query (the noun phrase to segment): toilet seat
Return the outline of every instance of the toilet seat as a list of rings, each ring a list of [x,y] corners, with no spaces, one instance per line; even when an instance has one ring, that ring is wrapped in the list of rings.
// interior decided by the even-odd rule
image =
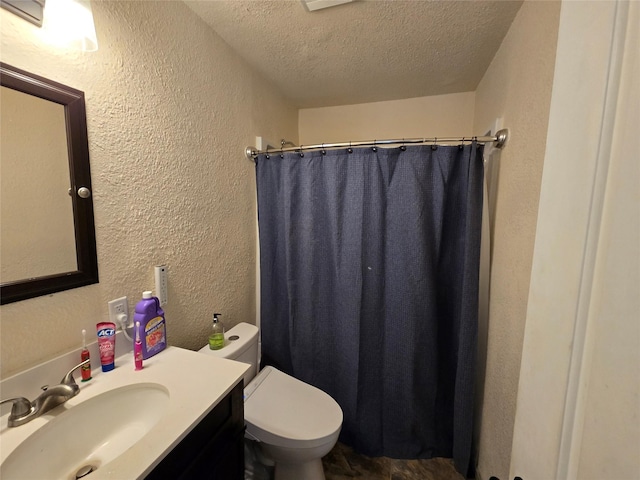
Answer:
[[[317,388],[305,383],[268,365],[245,388],[245,401],[244,405],[247,433],[252,437],[275,446],[294,448],[313,448],[337,439],[342,424],[343,416],[341,408],[332,397]]]

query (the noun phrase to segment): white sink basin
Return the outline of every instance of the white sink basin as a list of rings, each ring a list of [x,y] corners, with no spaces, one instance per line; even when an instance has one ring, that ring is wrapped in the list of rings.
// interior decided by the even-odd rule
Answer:
[[[164,414],[169,404],[169,391],[164,386],[154,383],[139,383],[110,390],[89,399],[70,408],[48,422],[24,440],[2,463],[0,474],[3,480],[18,479],[76,479],[76,475],[80,470],[89,466],[97,471],[129,449],[157,424]]]
[[[143,370],[135,371],[130,348],[116,358],[116,369],[105,374],[96,368],[92,381],[79,383],[80,393],[60,406],[26,424],[11,428],[7,424],[10,408],[6,406],[0,418],[0,479],[59,480],[75,479],[76,473],[87,464],[97,468],[85,480],[143,480],[166,455],[205,417],[245,374],[248,368],[246,364],[169,346],[162,352],[146,360]],[[39,393],[38,385],[46,384],[76,364],[79,352],[73,351],[1,381],[2,398],[24,396],[33,400]],[[97,343],[89,346],[98,358]]]

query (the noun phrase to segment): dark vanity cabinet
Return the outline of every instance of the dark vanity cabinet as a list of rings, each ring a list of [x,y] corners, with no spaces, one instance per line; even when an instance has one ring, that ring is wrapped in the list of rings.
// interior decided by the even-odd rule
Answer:
[[[199,479],[222,480],[244,480],[244,423],[243,382],[240,381],[197,426],[156,466],[146,478],[147,480],[164,479],[173,479],[195,480]]]

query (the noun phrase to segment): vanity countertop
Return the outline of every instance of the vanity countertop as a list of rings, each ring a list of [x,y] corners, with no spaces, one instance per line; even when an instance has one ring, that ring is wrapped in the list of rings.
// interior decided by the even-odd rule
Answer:
[[[87,382],[79,382],[79,373],[74,374],[81,389],[80,393],[60,406],[22,426],[7,428],[8,411],[0,420],[0,461],[4,461],[21,442],[53,419],[83,402],[101,394],[120,387],[144,383],[160,384],[169,391],[169,404],[161,420],[135,444],[120,456],[91,473],[91,480],[108,479],[135,479],[144,478],[162,458],[230,392],[248,369],[248,365],[175,347],[168,347],[164,351],[144,361],[144,370],[135,371],[131,352],[116,358],[116,368],[110,372],[93,371],[93,379]],[[117,415],[118,411],[105,412],[104,422]],[[122,410],[128,405],[121,405]],[[84,425],[77,425],[78,430]]]

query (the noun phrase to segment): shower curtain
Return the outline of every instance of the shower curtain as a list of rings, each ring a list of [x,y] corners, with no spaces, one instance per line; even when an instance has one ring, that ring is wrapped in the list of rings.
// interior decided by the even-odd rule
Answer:
[[[261,322],[263,361],[329,393],[340,405],[345,415],[340,440],[366,455],[399,458],[453,457],[457,470],[466,475],[470,464],[477,337],[478,288],[483,176],[482,146],[474,144],[462,146],[410,146],[399,148],[358,149],[262,155],[256,159],[261,273]]]

